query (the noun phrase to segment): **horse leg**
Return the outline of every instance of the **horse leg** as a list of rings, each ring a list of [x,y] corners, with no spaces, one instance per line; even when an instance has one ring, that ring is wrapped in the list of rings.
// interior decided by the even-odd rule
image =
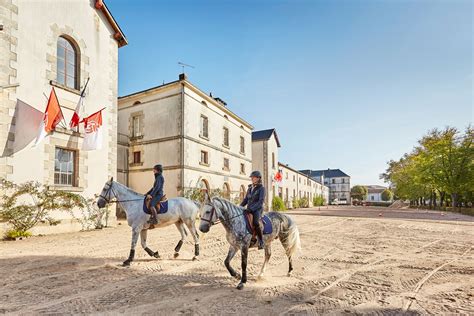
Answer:
[[[241,280],[237,287],[239,290],[243,289],[244,285],[247,281],[247,263],[249,244],[247,243],[241,247],[241,260],[242,276]]]
[[[139,234],[139,230],[135,228],[132,228],[132,235],[131,248],[130,253],[128,259],[123,262],[123,266],[130,266],[130,264],[133,260],[135,255],[135,248],[138,240]]]
[[[237,278],[235,279],[239,279],[242,277],[231,267],[230,263],[233,258],[237,252],[238,250],[238,248],[234,246],[230,246],[229,249],[228,254],[224,262],[225,265],[231,276]]]
[[[267,263],[268,263],[271,256],[271,245],[270,243],[265,246],[265,257],[263,265],[259,274],[258,277],[259,278],[263,277],[263,276],[265,272]]]
[[[195,248],[195,253],[193,259],[194,260],[196,260],[199,255],[199,236],[197,232],[196,228],[194,224],[194,221],[186,221],[186,225],[188,228],[194,240]]]
[[[182,221],[180,221],[175,223],[176,226],[181,235],[181,238],[175,248],[174,258],[176,258],[179,256],[179,252],[181,248],[186,237],[186,232],[184,227]]]
[[[142,247],[151,257],[160,258],[159,251],[155,252],[149,248],[148,248],[146,243],[147,235],[147,229],[143,229],[140,231],[141,243]]]

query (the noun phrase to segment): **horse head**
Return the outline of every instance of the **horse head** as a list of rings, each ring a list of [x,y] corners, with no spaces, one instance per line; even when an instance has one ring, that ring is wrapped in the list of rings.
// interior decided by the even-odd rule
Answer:
[[[114,196],[113,193],[113,177],[111,177],[111,179],[106,182],[97,201],[97,205],[100,209],[106,206]]]
[[[220,211],[217,204],[215,199],[211,200],[208,194],[206,193],[200,212],[200,221],[199,230],[204,233],[209,232],[211,226],[217,223],[219,217]]]

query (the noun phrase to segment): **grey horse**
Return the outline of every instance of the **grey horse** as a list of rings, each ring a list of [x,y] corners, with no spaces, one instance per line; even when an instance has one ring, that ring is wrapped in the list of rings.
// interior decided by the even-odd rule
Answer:
[[[159,251],[155,252],[148,248],[146,242],[148,229],[151,227],[147,222],[151,216],[143,211],[143,206],[144,196],[115,181],[112,178],[106,182],[96,204],[101,208],[104,207],[109,203],[119,203],[126,213],[128,224],[132,229],[132,235],[131,248],[129,256],[123,263],[123,266],[129,266],[133,260],[135,255],[135,248],[140,234],[142,247],[151,257],[160,258]],[[181,235],[181,238],[175,248],[175,252],[174,257],[176,258],[187,235],[185,227],[186,225],[194,239],[195,249],[194,261],[199,255],[199,237],[195,225],[200,206],[195,202],[182,197],[174,198],[168,200],[168,211],[163,214],[158,214],[159,224],[154,227],[163,227],[175,224]]]
[[[222,198],[216,197],[211,200],[207,196],[205,202],[201,208],[201,218],[199,228],[201,232],[208,233],[211,227],[219,222],[222,223],[226,231],[226,237],[230,245],[229,251],[224,263],[231,276],[241,280],[236,289],[243,289],[244,285],[247,281],[247,263],[248,249],[257,245],[251,241],[252,236],[247,229],[244,217],[244,209]],[[265,259],[258,278],[262,277],[271,255],[271,242],[276,239],[279,239],[285,249],[289,264],[288,276],[290,276],[293,269],[292,262],[292,257],[300,247],[300,243],[299,232],[295,222],[289,216],[276,212],[265,213],[271,220],[273,230],[271,234],[264,235],[265,253]],[[241,277],[231,266],[230,263],[232,259],[239,250],[241,251],[241,261],[242,273]]]

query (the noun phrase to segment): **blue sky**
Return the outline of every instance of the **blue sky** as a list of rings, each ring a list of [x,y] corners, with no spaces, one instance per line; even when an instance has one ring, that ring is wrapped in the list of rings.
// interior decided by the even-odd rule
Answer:
[[[176,62],[181,61],[196,67],[187,71],[190,81],[202,89],[225,100],[231,110],[249,121],[257,130],[276,127],[281,142],[280,161],[298,169],[340,168],[352,177],[351,184],[383,184],[378,175],[385,170],[387,160],[396,159],[410,150],[429,129],[451,125],[462,129],[473,121],[473,7],[472,1],[425,1],[261,1],[142,1],[108,0],[107,4],[129,40],[129,45],[119,50],[119,96],[175,80],[181,71]]]

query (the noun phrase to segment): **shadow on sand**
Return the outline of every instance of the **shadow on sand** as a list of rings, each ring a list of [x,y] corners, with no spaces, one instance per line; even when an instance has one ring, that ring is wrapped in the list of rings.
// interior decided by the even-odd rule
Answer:
[[[265,287],[254,281],[241,291],[235,289],[237,281],[230,277],[221,273],[215,276],[205,272],[206,266],[197,269],[186,265],[194,263],[189,260],[167,271],[167,260],[139,259],[140,267],[123,268],[118,266],[123,258],[85,258],[62,256],[24,256],[12,258],[0,259],[0,313],[39,314],[89,314],[93,313],[110,314],[122,313],[131,314],[227,314],[231,313],[268,315],[277,313],[302,314],[323,314],[327,313],[346,314],[361,313],[347,307],[347,303],[340,301],[340,306],[334,298],[331,305],[329,298],[323,297],[310,304],[305,302],[305,298],[312,294],[305,292],[269,286]],[[372,309],[361,312],[366,314],[399,315],[404,313],[399,309]],[[417,315],[414,311],[409,315]]]

